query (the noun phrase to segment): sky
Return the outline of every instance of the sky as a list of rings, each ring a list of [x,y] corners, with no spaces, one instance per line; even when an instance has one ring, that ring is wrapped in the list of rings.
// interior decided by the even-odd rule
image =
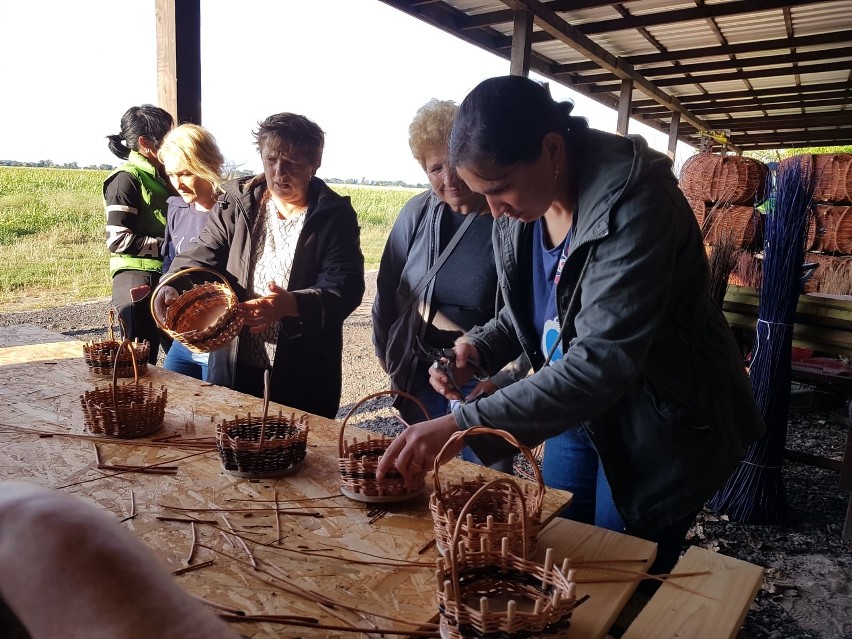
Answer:
[[[509,62],[375,0],[203,0],[201,11],[202,124],[214,134],[227,160],[244,170],[261,170],[251,133],[257,123],[273,113],[287,111],[305,114],[326,131],[326,146],[319,177],[425,183],[425,175],[408,148],[408,126],[418,108],[432,98],[460,101],[481,79],[508,74]],[[119,133],[121,116],[129,106],[157,102],[155,0],[28,0],[24,2],[3,2],[0,11],[0,54],[4,91],[0,103],[0,160],[77,162],[79,166],[121,163],[107,148],[106,135]],[[614,132],[616,112],[552,82],[550,91],[556,99],[571,99],[576,103],[574,114],[587,117],[593,127]],[[643,135],[654,148],[665,151],[668,136],[632,120],[629,132]]]

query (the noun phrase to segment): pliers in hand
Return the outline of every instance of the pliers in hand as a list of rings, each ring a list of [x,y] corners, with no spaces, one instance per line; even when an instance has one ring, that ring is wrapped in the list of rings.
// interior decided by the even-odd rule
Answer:
[[[451,348],[434,348],[424,343],[419,336],[414,339],[416,340],[415,354],[422,359],[432,362],[432,366],[446,375],[452,389],[458,393],[462,398],[462,402],[465,401],[463,393],[455,379],[454,371],[457,369],[455,351]],[[478,380],[483,381],[489,378],[485,370],[476,362],[470,359],[468,359],[466,366],[473,371],[473,377]]]

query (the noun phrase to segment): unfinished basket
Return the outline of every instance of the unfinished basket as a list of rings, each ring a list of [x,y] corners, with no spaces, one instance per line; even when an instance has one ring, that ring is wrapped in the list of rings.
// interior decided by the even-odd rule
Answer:
[[[544,564],[533,562],[511,552],[507,538],[499,549],[490,549],[484,539],[480,549],[469,549],[461,541],[461,523],[478,500],[494,490],[492,484],[505,483],[511,490],[520,491],[512,480],[500,478],[484,485],[472,496],[461,512],[447,554],[438,560],[436,574],[441,636],[447,639],[493,638],[506,639],[529,639],[535,637],[565,639],[568,635],[573,611],[577,604],[573,571],[567,558],[563,560],[561,567],[554,566],[553,549],[547,549]],[[528,523],[523,516],[520,526],[525,527]]]
[[[478,426],[453,433],[436,458],[434,464],[434,491],[430,498],[429,505],[433,520],[437,548],[443,554],[449,546],[458,524],[460,530],[459,539],[468,549],[480,547],[481,542],[490,550],[500,549],[503,537],[509,538],[509,550],[516,555],[526,556],[523,551],[524,546],[533,551],[541,528],[541,516],[545,485],[536,459],[531,451],[507,431]],[[458,442],[475,435],[490,435],[500,437],[520,450],[529,463],[535,477],[536,485],[526,484],[523,491],[511,489],[505,483],[491,484],[481,475],[471,479],[463,477],[457,482],[441,481],[439,468],[453,457],[448,451]],[[465,521],[457,520],[458,515],[469,501],[485,484],[491,486],[468,511]],[[528,524],[522,528],[519,523],[525,515]],[[520,537],[522,529],[528,536],[525,540]]]
[[[706,239],[712,244],[717,244],[727,239],[736,249],[743,249],[752,247],[758,234],[760,223],[760,213],[750,206],[727,205],[714,207],[707,219],[710,225]]]
[[[406,487],[402,475],[396,471],[386,473],[381,482],[376,479],[376,472],[379,461],[394,439],[380,435],[377,439],[368,434],[366,441],[358,441],[356,437],[349,441],[343,437],[348,422],[358,409],[369,400],[386,395],[399,395],[415,403],[422,411],[426,419],[430,418],[428,411],[420,400],[404,391],[388,390],[371,394],[363,398],[348,411],[342,422],[339,434],[339,455],[338,464],[342,494],[357,501],[372,503],[387,503],[401,501],[414,497],[422,493],[425,486],[426,469],[414,475],[410,487]],[[398,418],[406,426],[405,422]]]
[[[192,267],[168,275],[160,281],[151,298],[152,314],[157,324],[166,334],[182,343],[192,352],[203,353],[215,350],[234,339],[243,327],[244,320],[238,309],[238,300],[228,281],[219,272],[203,267]]]
[[[87,342],[83,344],[84,360],[90,371],[95,374],[108,376],[112,376],[114,367],[117,371],[116,376],[120,378],[134,377],[134,369],[130,354],[121,349],[122,341],[115,338],[114,326],[115,322],[115,311],[112,307],[109,312],[107,340]],[[138,375],[146,375],[150,348],[148,340],[138,341],[138,339],[133,341],[131,345],[137,361]],[[125,332],[121,323],[120,330],[123,338]]]
[[[280,410],[277,417],[268,418],[269,392],[269,370],[265,374],[263,414],[259,420],[249,413],[244,417],[236,416],[234,420],[224,421],[216,427],[216,444],[224,470],[232,475],[249,478],[269,478],[291,473],[298,469],[306,458],[308,433],[309,429],[307,415],[303,414],[297,419],[293,413],[288,418]]]
[[[139,385],[136,357],[130,341],[125,339],[119,347],[130,352],[134,375],[134,381],[118,386],[116,373],[118,369],[114,367],[111,386],[84,392],[80,397],[85,428],[94,434],[103,436],[130,439],[150,434],[162,428],[167,398],[167,390],[163,385],[156,389],[150,381],[147,386]]]

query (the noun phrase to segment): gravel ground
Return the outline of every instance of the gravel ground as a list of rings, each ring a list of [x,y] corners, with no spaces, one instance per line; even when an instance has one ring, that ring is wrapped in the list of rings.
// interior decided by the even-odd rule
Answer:
[[[848,496],[839,490],[837,472],[785,460],[783,470],[788,504],[787,518],[781,526],[759,526],[734,523],[708,512],[703,513],[692,530],[688,543],[712,549],[765,567],[764,583],[739,635],[739,639],[852,639],[852,548],[840,541]],[[371,344],[370,304],[375,293],[375,272],[369,272],[364,304],[346,321],[344,328],[344,384],[340,418],[363,397],[388,388],[386,376],[377,363]],[[842,460],[849,426],[847,404],[841,400],[822,410],[792,409],[786,447]],[[99,301],[41,310],[0,314],[0,325],[31,323],[83,340],[102,339],[110,300]],[[383,397],[360,406],[352,422],[377,431],[394,433],[396,421],[390,418],[389,398]]]

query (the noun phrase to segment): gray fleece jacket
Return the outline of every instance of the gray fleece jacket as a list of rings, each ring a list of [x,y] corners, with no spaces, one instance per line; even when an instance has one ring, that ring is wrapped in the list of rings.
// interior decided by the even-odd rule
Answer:
[[[529,447],[588,421],[616,504],[631,533],[650,535],[700,508],[731,474],[748,446],[762,434],[764,426],[730,328],[708,292],[708,266],[699,228],[678,185],[668,158],[648,148],[643,138],[621,137],[590,129],[570,134],[568,143],[579,186],[572,243],[557,291],[557,307],[562,325],[564,358],[546,367],[531,320],[529,291],[533,225],[501,218],[494,226],[500,249],[499,274],[505,305],[496,319],[461,338],[477,347],[484,368],[493,372],[525,351],[537,372],[485,398],[457,409],[455,415],[463,429],[480,424],[510,431]],[[486,464],[509,453],[502,439],[473,438],[469,443]]]

